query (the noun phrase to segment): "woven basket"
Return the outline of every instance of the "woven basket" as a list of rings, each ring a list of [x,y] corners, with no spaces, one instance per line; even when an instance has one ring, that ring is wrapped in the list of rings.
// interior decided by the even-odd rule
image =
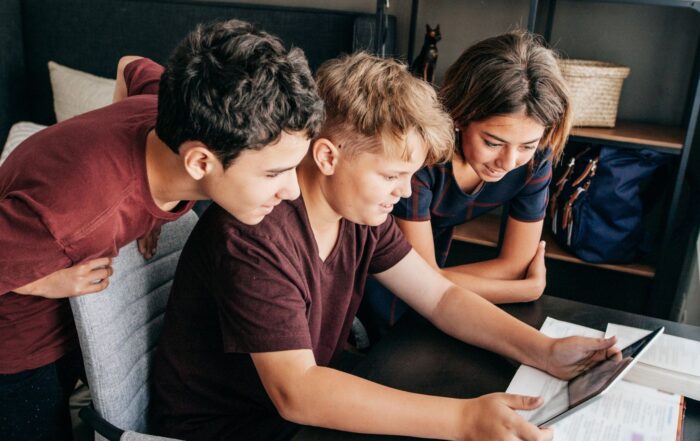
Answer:
[[[623,81],[629,74],[631,70],[627,67],[598,61],[580,60],[559,60],[559,67],[569,88],[572,99],[574,111],[574,126],[604,127],[615,127],[618,105]]]

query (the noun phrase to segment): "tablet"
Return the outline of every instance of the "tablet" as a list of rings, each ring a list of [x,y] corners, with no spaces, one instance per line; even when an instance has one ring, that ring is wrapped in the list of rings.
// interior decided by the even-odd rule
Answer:
[[[664,327],[660,327],[647,335],[631,344],[622,350],[620,359],[607,359],[575,377],[568,382],[565,387],[530,415],[529,421],[540,427],[547,427],[576,411],[583,408],[601,397],[628,372],[648,348],[664,331]]]

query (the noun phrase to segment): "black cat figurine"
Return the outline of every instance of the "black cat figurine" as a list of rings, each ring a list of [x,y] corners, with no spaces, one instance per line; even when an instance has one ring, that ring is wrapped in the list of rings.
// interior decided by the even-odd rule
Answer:
[[[438,55],[437,42],[441,40],[440,25],[438,24],[433,30],[426,23],[426,32],[423,46],[420,52],[411,65],[410,70],[414,75],[433,84],[435,77],[435,68]]]

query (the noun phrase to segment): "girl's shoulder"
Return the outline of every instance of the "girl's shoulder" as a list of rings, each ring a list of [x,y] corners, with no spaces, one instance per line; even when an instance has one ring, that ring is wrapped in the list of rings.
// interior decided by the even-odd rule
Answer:
[[[549,147],[542,149],[538,149],[533,158],[528,168],[528,178],[539,175],[543,173],[549,173],[552,167],[552,160],[553,156],[552,149]]]
[[[538,149],[533,158],[533,162],[537,167],[547,162],[551,163],[552,161],[553,151],[551,147],[547,147],[543,149]]]

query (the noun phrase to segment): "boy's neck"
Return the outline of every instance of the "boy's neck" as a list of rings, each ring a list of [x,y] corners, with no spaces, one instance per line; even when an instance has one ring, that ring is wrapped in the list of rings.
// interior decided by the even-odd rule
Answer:
[[[325,176],[321,174],[312,158],[307,156],[298,167],[297,171],[300,188],[308,218],[319,250],[319,256],[323,261],[332,250],[338,238],[339,228],[342,217],[331,206],[324,191],[324,182]]]
[[[151,196],[158,207],[165,211],[169,211],[176,207],[181,200],[192,200],[203,199],[197,190],[196,182],[185,170],[180,156],[172,151],[156,134],[154,129],[147,135],[146,148],[146,163],[147,177]]]

